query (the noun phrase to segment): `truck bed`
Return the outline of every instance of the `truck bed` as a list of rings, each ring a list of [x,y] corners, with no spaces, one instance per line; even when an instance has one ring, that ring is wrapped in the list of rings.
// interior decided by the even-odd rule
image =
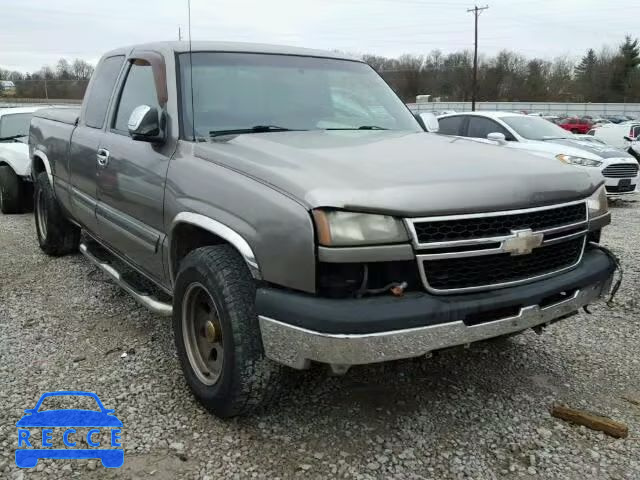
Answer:
[[[80,112],[80,107],[55,107],[53,108],[47,108],[36,111],[33,116],[68,124],[75,125],[78,120]]]

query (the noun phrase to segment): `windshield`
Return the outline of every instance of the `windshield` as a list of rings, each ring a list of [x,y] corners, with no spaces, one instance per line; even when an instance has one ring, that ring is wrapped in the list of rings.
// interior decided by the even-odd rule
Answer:
[[[193,52],[192,56],[193,66],[193,101],[195,116],[191,111],[189,54],[181,54],[179,58],[182,96],[183,134],[184,138],[193,138],[191,118],[195,118],[196,137],[205,138],[216,132],[245,130],[261,131],[332,129],[383,129],[421,131],[417,121],[397,96],[371,67],[361,62],[300,56],[242,53]]]
[[[544,140],[564,138],[574,138],[562,128],[540,117],[517,116],[511,117],[502,117],[501,120],[511,127],[517,134],[526,139],[533,140]]]
[[[0,117],[0,139],[20,135],[28,135],[30,123],[32,117],[32,113],[17,113],[15,114],[5,114]]]

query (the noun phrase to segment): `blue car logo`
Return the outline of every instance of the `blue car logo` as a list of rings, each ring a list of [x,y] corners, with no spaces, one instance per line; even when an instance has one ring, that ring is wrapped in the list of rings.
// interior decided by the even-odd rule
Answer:
[[[58,391],[43,394],[34,408],[25,410],[25,414],[16,424],[18,431],[18,448],[15,452],[15,461],[17,466],[21,468],[30,468],[35,467],[41,458],[56,459],[100,459],[104,467],[111,468],[117,468],[122,466],[124,461],[124,452],[120,439],[122,423],[114,414],[114,410],[105,408],[96,393],[77,391]],[[44,400],[50,397],[90,397],[94,399],[100,410],[70,409],[63,409],[39,411]],[[52,442],[53,428],[65,428],[62,438],[64,445],[71,448],[53,448]],[[91,428],[86,435],[86,444],[92,448],[75,448],[78,433],[74,428]],[[109,448],[104,448],[96,438],[101,432],[100,428],[110,430],[110,437]],[[34,428],[41,429],[41,441],[37,442],[35,437],[28,428]]]

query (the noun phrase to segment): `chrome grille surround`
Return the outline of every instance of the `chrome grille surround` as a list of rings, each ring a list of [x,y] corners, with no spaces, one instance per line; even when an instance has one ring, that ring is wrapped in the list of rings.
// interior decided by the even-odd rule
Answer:
[[[421,279],[426,290],[435,294],[449,294],[462,293],[508,287],[530,282],[553,276],[576,267],[581,262],[586,244],[586,237],[588,230],[588,211],[585,199],[566,203],[526,209],[470,214],[405,219],[405,224],[411,236]],[[543,234],[543,240],[539,248],[583,237],[579,258],[566,266],[543,274],[522,279],[494,284],[479,285],[462,288],[433,288],[429,283],[425,263],[431,260],[440,260],[453,258],[476,257],[490,255],[513,253],[504,248],[507,240],[513,239],[517,230],[512,230],[511,235],[481,236],[460,240],[420,243],[415,229],[415,223],[455,221],[465,219],[476,219],[517,215],[561,208],[584,204],[584,218],[579,221],[556,227],[530,231]]]

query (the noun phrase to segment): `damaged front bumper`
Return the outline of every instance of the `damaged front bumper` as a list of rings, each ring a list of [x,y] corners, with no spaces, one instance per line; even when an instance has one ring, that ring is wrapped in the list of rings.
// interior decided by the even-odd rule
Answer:
[[[515,333],[569,316],[606,295],[610,290],[615,267],[613,260],[602,250],[595,248],[586,252],[581,264],[573,270],[551,278],[525,285],[477,294],[438,296],[423,294],[401,298],[380,297],[364,299],[333,300],[264,288],[258,290],[257,307],[265,354],[273,360],[297,369],[309,368],[311,362],[327,363],[337,372],[344,372],[349,366],[374,363],[421,356],[433,351]],[[478,323],[469,320],[479,318],[476,314],[484,315]],[[516,312],[505,316],[499,312]]]

